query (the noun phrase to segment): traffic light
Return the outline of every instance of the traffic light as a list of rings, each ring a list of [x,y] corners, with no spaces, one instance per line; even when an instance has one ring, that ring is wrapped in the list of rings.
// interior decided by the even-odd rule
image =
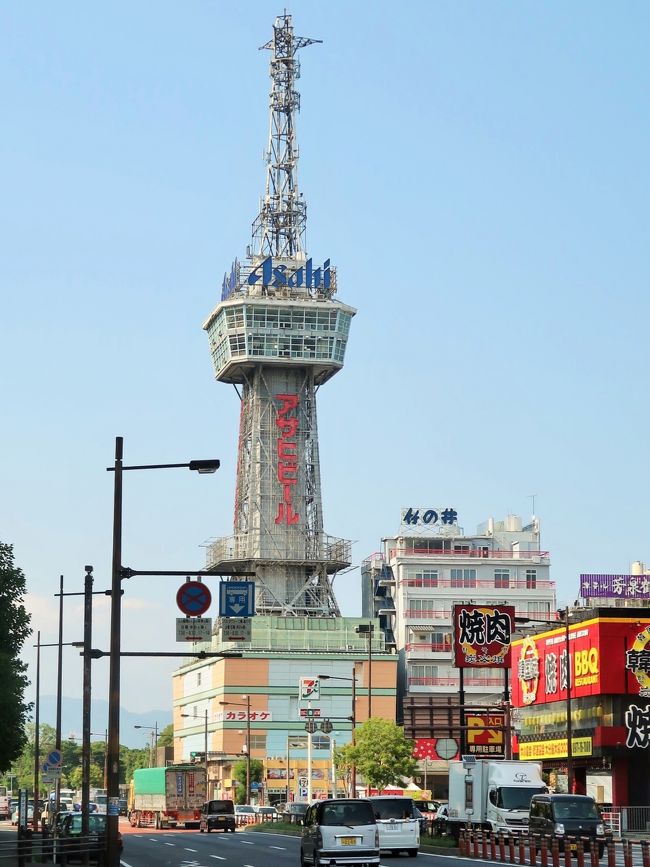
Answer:
[[[305,729],[308,733],[312,734],[316,731],[317,725],[316,727],[316,722],[312,720],[309,720],[309,721],[305,723]]]
[[[328,734],[332,732],[333,728],[332,722],[328,719],[323,720],[321,725],[321,729],[323,733]]]
[[[202,762],[205,758],[205,752],[192,751],[190,754],[190,758],[192,763]]]

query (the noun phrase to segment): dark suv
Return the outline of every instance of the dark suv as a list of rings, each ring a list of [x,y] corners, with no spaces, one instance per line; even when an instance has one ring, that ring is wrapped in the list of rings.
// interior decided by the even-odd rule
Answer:
[[[575,850],[578,838],[584,838],[584,850],[591,850],[591,846],[598,846],[599,857],[602,857],[606,840],[604,823],[594,800],[591,796],[567,794],[541,794],[532,796],[530,808],[529,829],[531,836],[540,839],[544,837],[558,839],[561,852],[567,842],[571,850]]]
[[[218,830],[235,832],[235,815],[234,802],[231,800],[211,800],[202,805],[199,829],[202,834],[205,830],[208,834],[213,830]]]
[[[286,822],[295,823],[300,823],[304,817],[309,805],[305,802],[288,802],[285,806],[282,815],[282,820]]]

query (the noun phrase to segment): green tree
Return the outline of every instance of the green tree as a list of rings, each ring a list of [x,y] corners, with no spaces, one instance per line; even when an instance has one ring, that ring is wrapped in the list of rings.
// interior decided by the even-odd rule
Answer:
[[[348,764],[355,764],[358,772],[362,774],[367,784],[380,791],[387,785],[400,783],[403,777],[411,777],[417,768],[417,763],[413,756],[413,743],[405,738],[403,728],[388,720],[382,718],[372,717],[355,731],[355,744],[346,745],[340,752],[342,761]]]
[[[173,724],[171,723],[164,728],[162,730],[159,734],[157,743],[158,747],[173,747]]]
[[[26,673],[28,665],[19,659],[24,643],[32,631],[30,627],[30,615],[24,607],[23,600],[26,589],[26,581],[23,571],[14,565],[13,547],[0,541],[0,719],[2,723],[2,737],[0,741],[0,772],[7,771],[22,752],[26,741],[25,727],[32,704],[25,702],[24,695],[29,682]]]
[[[132,748],[121,747],[120,752],[121,776],[121,782],[123,782],[128,786],[132,778],[135,769],[144,768],[149,766],[149,748],[144,748],[130,749]]]
[[[240,784],[236,787],[235,800],[237,804],[244,804],[246,801],[246,788],[247,766],[246,760],[239,760],[233,766],[233,776]],[[260,783],[263,778],[263,762],[257,759],[250,759],[250,781]]]

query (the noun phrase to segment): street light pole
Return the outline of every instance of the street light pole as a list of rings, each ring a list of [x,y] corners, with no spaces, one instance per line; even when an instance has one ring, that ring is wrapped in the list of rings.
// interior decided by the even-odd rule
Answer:
[[[572,742],[573,727],[572,722],[572,685],[571,662],[569,643],[569,607],[568,604],[562,612],[562,618],[564,629],[566,661],[566,722],[567,744],[567,786],[569,794],[573,794],[574,782],[574,768]],[[516,617],[515,621],[519,623],[534,623],[552,626],[557,626],[557,621],[553,621],[526,617]]]
[[[115,442],[112,559],[110,642],[109,691],[107,760],[107,816],[106,821],[107,867],[116,867],[119,863],[118,834],[119,812],[116,816],[111,806],[119,796],[119,745],[120,685],[121,616],[122,528],[123,468],[123,438],[118,436]]]
[[[64,576],[60,575],[59,619],[58,638],[57,684],[56,723],[55,748],[60,751],[61,749],[61,727],[62,697],[63,631],[63,582]],[[60,791],[60,776],[55,779],[55,810],[57,813],[59,809]]]
[[[124,470],[160,469],[183,467],[202,473],[215,473],[221,463],[216,459],[192,461],[188,463],[123,466],[123,436],[115,438],[115,455],[114,466],[106,469],[114,473],[112,560],[110,640],[110,651],[107,747],[107,814],[106,837],[106,867],[118,867],[120,858],[118,846],[120,745],[119,740],[120,691],[121,627],[121,583],[123,575],[122,558],[122,530],[123,474]]]
[[[249,804],[251,799],[251,749],[250,745],[251,737],[251,710],[250,712],[251,700],[250,695],[242,695],[241,697],[247,700],[245,704],[229,701],[222,701],[218,703],[221,705],[228,705],[246,707],[246,742],[245,746],[246,758],[246,803]]]
[[[246,803],[250,805],[251,799],[251,731],[250,708],[250,695],[243,696],[246,700],[247,713],[246,724]]]
[[[355,663],[353,663],[352,677],[328,675],[322,674],[317,675],[318,680],[325,680],[333,679],[347,681],[351,681],[351,715],[350,717],[352,725],[352,744],[354,747],[355,741],[356,713],[356,676]],[[356,799],[356,764],[351,765],[351,797]]]
[[[153,726],[141,725],[135,724],[134,729],[146,729],[150,730],[150,734],[149,761],[149,767],[155,767],[154,760],[154,756],[157,760],[158,727],[157,720]]]
[[[34,779],[33,783],[34,793],[33,820],[32,825],[34,833],[38,831],[39,813],[39,752],[40,748],[39,735],[40,717],[39,719],[40,706],[40,642],[40,630],[37,633],[37,645],[36,683],[35,722],[34,747]]]
[[[89,828],[90,762],[91,711],[91,665],[92,659],[90,653],[92,646],[92,605],[93,567],[87,564],[84,582],[84,628],[83,651],[83,684],[82,707],[82,782],[81,789],[82,827],[81,832],[84,837],[88,836]]]
[[[204,747],[205,753],[204,757],[205,763],[206,787],[206,800],[210,800],[209,785],[209,776],[208,753],[208,708],[206,708],[204,714]]]
[[[569,609],[567,605],[564,611],[565,643],[566,651],[567,696],[566,699],[567,727],[567,785],[569,794],[573,794],[574,782],[573,753],[572,748],[572,696],[571,698],[572,684],[571,661],[569,646]]]

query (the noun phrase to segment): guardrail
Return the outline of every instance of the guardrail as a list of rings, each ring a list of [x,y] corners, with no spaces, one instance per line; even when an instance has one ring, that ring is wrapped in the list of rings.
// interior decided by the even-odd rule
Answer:
[[[243,814],[236,814],[235,819],[236,826],[241,826],[253,824],[258,824],[280,822],[284,821],[281,814],[273,815],[267,815],[256,813],[251,814],[247,813]]]
[[[638,840],[624,839],[617,844],[612,836],[607,836],[604,845],[586,837],[575,837],[567,835],[561,838],[545,836],[533,837],[526,834],[496,834],[483,830],[462,830],[459,839],[459,856],[477,860],[490,860],[504,863],[545,867],[560,867],[562,855],[562,867],[572,867],[575,857],[575,867],[585,867],[586,857],[590,867],[599,867],[601,856],[600,845],[607,860],[607,867],[617,867],[617,848],[622,854],[618,861],[624,867],[632,867],[639,862],[638,855],[640,851],[643,867],[650,867],[650,840]]]

